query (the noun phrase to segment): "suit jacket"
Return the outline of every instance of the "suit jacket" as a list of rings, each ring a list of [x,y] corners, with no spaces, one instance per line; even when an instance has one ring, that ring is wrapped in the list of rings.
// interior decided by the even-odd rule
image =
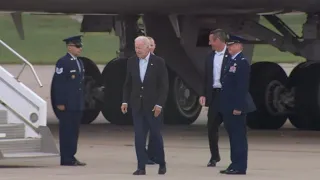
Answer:
[[[83,88],[84,82],[84,67],[82,61],[78,57],[79,66],[78,65],[76,60],[68,53],[59,59],[56,64],[56,69],[53,78],[52,83],[51,94],[53,102],[52,102],[54,111],[57,110],[57,105],[65,105],[66,111],[82,111],[84,107],[84,86]],[[79,69],[80,65],[80,71]]]
[[[206,57],[205,64],[205,71],[204,86],[204,90],[202,96],[205,96],[206,98],[206,105],[204,106],[208,106],[214,101],[214,97],[212,97],[213,83],[213,79],[214,79],[213,75],[214,61],[215,51],[213,51]],[[223,59],[221,69],[221,76],[219,77],[222,77],[223,69],[225,69],[225,66],[230,56],[227,49],[226,50]]]
[[[249,92],[250,65],[241,52],[235,57],[235,59],[229,58],[228,62],[227,62],[221,78],[222,88],[220,95],[220,112],[225,113],[231,113],[235,110],[243,111],[241,113],[247,113],[255,111],[256,109],[255,105],[251,96]]]
[[[149,60],[143,83],[141,82],[140,75],[139,63],[139,59],[136,55],[128,59],[127,66],[127,70],[126,79],[123,88],[123,103],[128,103],[128,107],[129,105],[133,111],[143,110],[147,112],[152,110],[156,104],[157,105],[164,107],[167,98],[168,90],[168,74],[164,59],[157,56],[150,54]]]

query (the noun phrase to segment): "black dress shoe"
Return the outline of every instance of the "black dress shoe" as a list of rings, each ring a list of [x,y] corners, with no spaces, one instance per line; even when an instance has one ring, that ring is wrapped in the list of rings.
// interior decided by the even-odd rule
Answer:
[[[145,170],[141,170],[140,169],[136,170],[134,173],[133,171],[133,175],[146,175],[146,171]]]
[[[77,159],[75,162],[75,164],[78,166],[86,166],[86,163],[78,161]]]
[[[160,166],[158,172],[159,175],[163,175],[166,174],[166,170],[167,172],[166,167],[167,166]]]
[[[215,167],[217,162],[218,161],[212,160],[210,160],[207,165],[207,167]]]
[[[64,162],[59,165],[63,166],[86,166],[86,163],[81,162],[77,160],[75,160],[71,162]]]
[[[244,171],[240,171],[231,169],[229,170],[224,170],[226,171],[222,174],[233,175],[244,175],[247,173]]]

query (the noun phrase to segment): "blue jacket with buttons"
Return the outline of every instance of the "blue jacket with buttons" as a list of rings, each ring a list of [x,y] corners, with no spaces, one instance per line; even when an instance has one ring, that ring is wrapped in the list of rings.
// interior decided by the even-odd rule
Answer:
[[[227,62],[221,76],[220,80],[222,84],[222,89],[220,95],[220,113],[233,113],[233,110],[237,110],[243,113],[247,113],[255,111],[256,109],[255,105],[249,91],[250,65],[241,52],[233,59],[230,57]]]
[[[84,108],[84,67],[82,62],[78,57],[79,66],[77,60],[72,57],[68,52],[67,54],[58,60],[55,67],[55,71],[52,82],[51,92],[53,109],[56,111],[58,105],[65,105],[65,111],[82,111]]]

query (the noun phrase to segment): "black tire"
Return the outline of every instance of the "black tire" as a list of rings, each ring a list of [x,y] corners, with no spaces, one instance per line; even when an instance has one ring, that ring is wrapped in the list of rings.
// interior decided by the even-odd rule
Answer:
[[[80,57],[78,58],[82,60],[85,70],[85,78],[84,82],[85,90],[84,92],[85,96],[85,108],[83,112],[83,116],[81,122],[83,124],[89,124],[93,122],[96,119],[100,112],[103,104],[102,97],[98,95],[97,88],[101,87],[102,85],[102,80],[101,73],[98,67],[93,61],[88,58],[84,57]]]
[[[275,115],[271,114],[268,110],[266,99],[266,91],[268,86],[272,81],[276,80],[285,85],[287,81],[287,76],[284,70],[278,64],[270,62],[258,62],[251,65],[250,86],[250,92],[257,108],[256,112],[249,113],[247,117],[247,126],[252,129],[277,129],[281,128],[286,121],[288,115]]]
[[[181,124],[187,125],[191,124],[196,121],[201,111],[202,107],[198,102],[199,97],[193,90],[188,88],[178,76],[172,71],[168,68],[169,80],[169,91],[165,108],[164,109],[164,123],[166,124],[170,124],[174,125]]]
[[[291,123],[296,127],[300,129],[315,130],[320,130],[320,63],[316,62],[306,62],[298,65],[295,69],[291,74],[292,82],[289,87],[295,87],[295,105],[293,110],[295,112],[289,116]]]
[[[307,62],[303,62],[299,64],[292,70],[288,79],[288,83],[287,83],[286,87],[291,90],[292,88],[296,88],[297,85],[299,85],[301,80],[303,80],[301,76],[306,69],[305,67],[309,64]],[[292,110],[293,112],[288,115],[289,120],[292,125],[298,129],[305,130],[305,129],[309,129],[307,121],[303,120],[305,119],[298,116],[296,112],[298,107],[294,107]]]
[[[102,109],[102,114],[110,123],[118,125],[132,125],[133,123],[131,112],[129,107],[127,112],[129,113],[123,114],[120,109],[122,102],[123,85],[125,80],[126,75],[126,71],[127,59],[125,58],[115,58],[108,63],[105,67],[102,73],[103,81],[104,86],[105,84],[104,97],[104,105]]]

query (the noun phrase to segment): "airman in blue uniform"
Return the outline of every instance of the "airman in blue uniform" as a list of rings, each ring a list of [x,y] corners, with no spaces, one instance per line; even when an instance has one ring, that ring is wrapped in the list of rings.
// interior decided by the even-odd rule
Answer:
[[[224,121],[224,125],[229,135],[230,146],[231,150],[231,163],[227,169],[219,172],[225,174],[246,174],[247,168],[248,149],[246,119],[246,114],[255,110],[256,108],[249,92],[249,85],[250,65],[244,56],[242,52],[243,46],[240,39],[236,37],[231,37],[227,43],[228,49],[229,54],[231,55],[223,71],[221,79],[222,87],[220,99],[220,111],[222,114]]]
[[[85,166],[86,164],[79,161],[74,157],[77,151],[77,147],[80,124],[84,107],[84,94],[83,90],[84,78],[84,67],[82,61],[78,57],[82,51],[82,47],[81,36],[74,36],[62,40],[66,43],[68,51],[65,56],[61,57],[56,64],[55,71],[52,82],[52,99],[53,109],[56,115],[59,120],[59,133],[60,153],[61,159],[60,164],[64,166]]]

